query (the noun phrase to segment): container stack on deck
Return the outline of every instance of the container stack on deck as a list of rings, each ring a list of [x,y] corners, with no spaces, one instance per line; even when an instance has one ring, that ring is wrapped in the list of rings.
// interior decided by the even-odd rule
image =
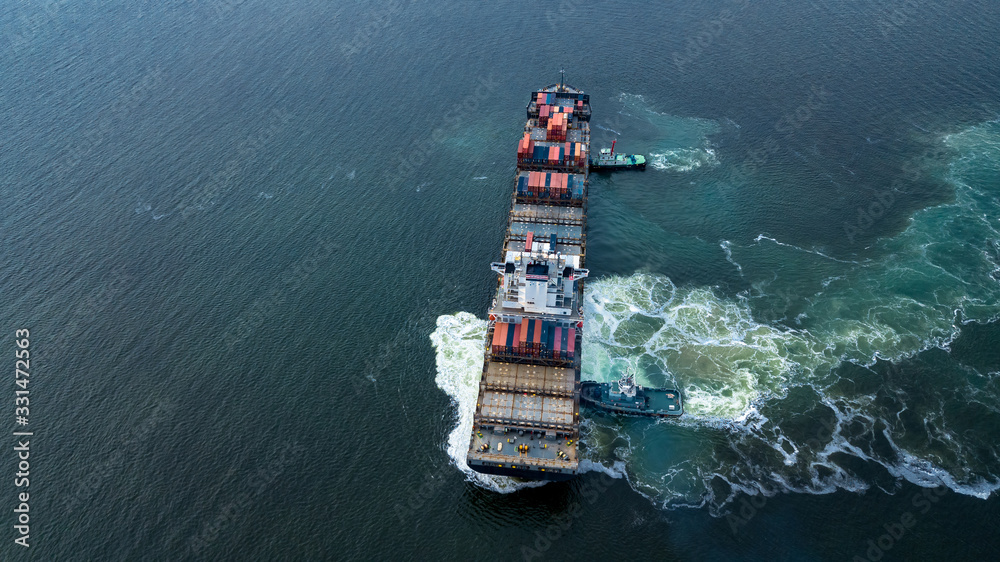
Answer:
[[[577,441],[579,437],[580,355],[583,322],[582,305],[585,258],[590,108],[588,95],[567,85],[553,85],[532,94],[523,135],[517,145],[517,170],[512,188],[512,202],[501,261],[491,264],[498,277],[496,297],[490,311],[483,369],[467,461],[472,470],[536,480],[564,480],[578,473]]]

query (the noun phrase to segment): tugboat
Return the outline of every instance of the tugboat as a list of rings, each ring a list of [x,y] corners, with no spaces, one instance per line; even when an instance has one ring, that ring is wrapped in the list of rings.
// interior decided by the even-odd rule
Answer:
[[[589,163],[591,171],[609,170],[607,171],[634,169],[645,170],[646,162],[643,155],[629,155],[623,154],[615,155],[614,150],[614,145],[617,140],[613,140],[611,148],[602,148],[597,158],[591,158]]]
[[[582,404],[602,410],[628,415],[659,417],[680,417],[683,412],[680,393],[672,389],[646,388],[636,385],[634,372],[629,368],[622,375],[617,383],[599,383],[592,381],[585,381],[581,383],[580,399]]]

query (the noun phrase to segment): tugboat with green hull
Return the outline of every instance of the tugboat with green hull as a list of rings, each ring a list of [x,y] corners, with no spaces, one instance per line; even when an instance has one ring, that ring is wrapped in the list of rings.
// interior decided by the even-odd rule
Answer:
[[[591,171],[603,171],[626,170],[630,169],[645,170],[646,162],[643,155],[614,154],[614,149],[615,139],[611,148],[602,148],[596,158],[591,158],[589,163]]]
[[[658,417],[680,417],[683,412],[680,393],[674,389],[646,388],[636,385],[634,372],[628,368],[617,383],[599,383],[591,381],[581,382],[580,400],[582,404],[601,410],[628,415]]]

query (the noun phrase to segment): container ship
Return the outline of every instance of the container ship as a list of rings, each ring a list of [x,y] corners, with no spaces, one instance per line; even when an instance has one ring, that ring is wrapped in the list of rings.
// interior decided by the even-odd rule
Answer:
[[[589,275],[585,263],[591,107],[588,94],[561,82],[532,93],[527,109],[527,122],[517,148],[517,167],[512,186],[512,198],[501,260],[490,265],[498,280],[495,298],[490,308],[484,360],[467,460],[469,467],[478,472],[535,480],[567,480],[577,475],[580,414],[583,280]]]

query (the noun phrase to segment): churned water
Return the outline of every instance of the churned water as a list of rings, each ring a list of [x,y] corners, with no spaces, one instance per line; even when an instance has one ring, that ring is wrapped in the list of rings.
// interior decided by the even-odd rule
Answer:
[[[710,560],[991,559],[998,545],[1000,460],[1000,78],[996,66],[1000,5],[984,1],[790,3],[772,1],[495,3],[483,5],[398,0],[380,4],[209,0],[204,2],[56,2],[11,6],[0,12],[0,125],[2,129],[0,319],[13,372],[16,329],[30,329],[30,416],[16,425],[14,375],[5,390],[10,431],[30,430],[30,486],[18,486],[14,436],[8,438],[1,560],[619,559]],[[583,378],[605,381],[634,366],[642,383],[683,389],[687,414],[673,423],[595,416],[583,423],[584,475],[568,483],[530,485],[474,473],[464,464],[486,322],[514,173],[514,151],[530,90],[555,82],[562,66],[570,83],[592,94],[592,146],[646,154],[647,171],[591,176]],[[20,492],[29,492],[29,548],[15,543]]]

